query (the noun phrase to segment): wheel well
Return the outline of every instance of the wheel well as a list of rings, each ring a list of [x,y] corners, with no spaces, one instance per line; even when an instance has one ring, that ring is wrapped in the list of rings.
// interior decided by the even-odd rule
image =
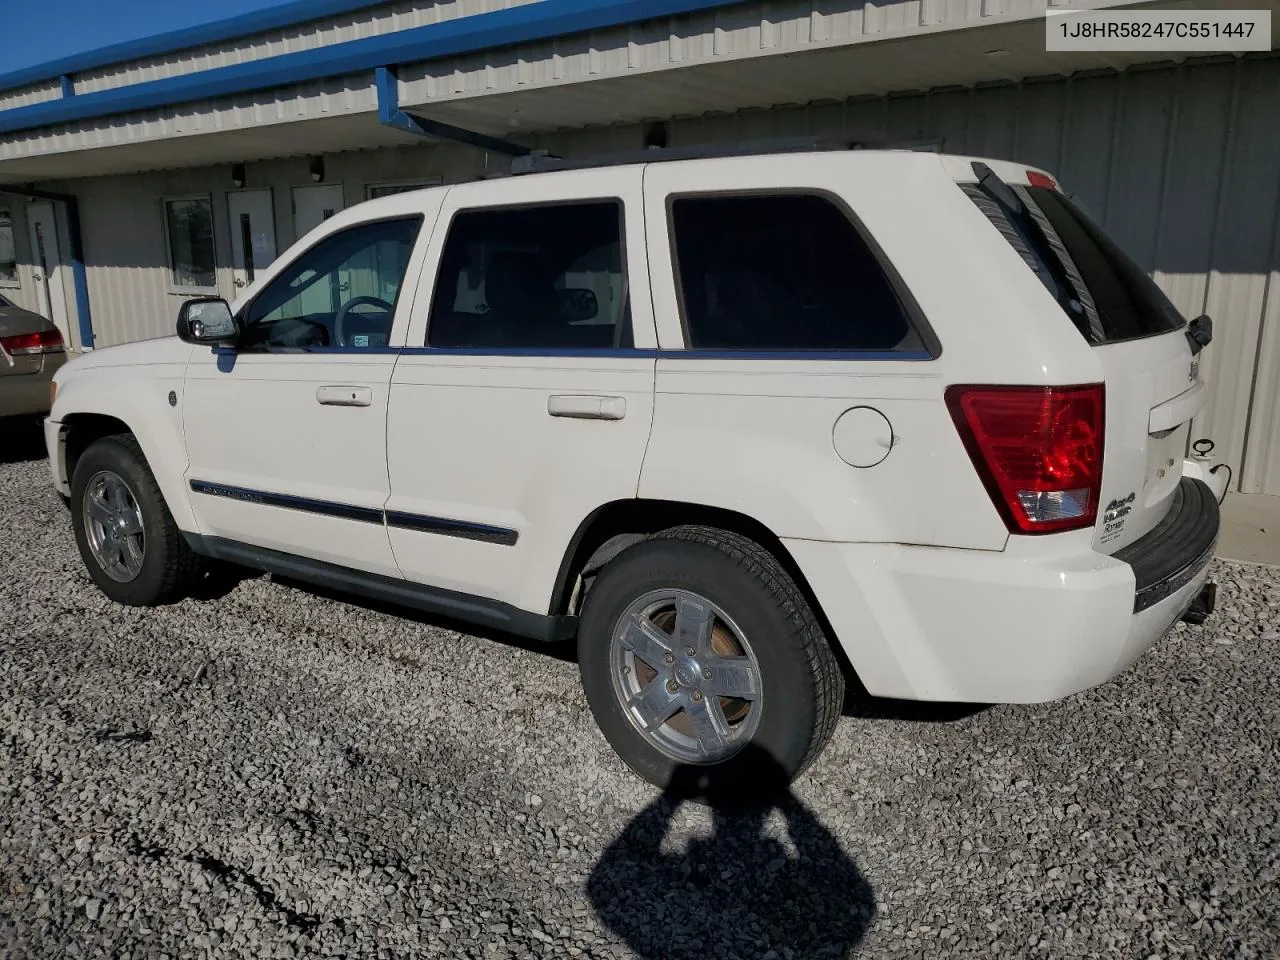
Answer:
[[[721,508],[681,502],[640,499],[610,502],[596,510],[583,521],[569,545],[557,577],[550,612],[554,614],[569,613],[579,575],[590,575],[623,549],[648,535],[677,526],[698,525],[726,530],[748,537],[768,550],[802,589],[818,614],[820,609],[804,576],[775,533],[759,521],[744,514]]]
[[[550,610],[552,614],[576,613],[587,584],[578,591],[579,576],[589,577],[622,550],[648,535],[677,526],[700,525],[734,532],[751,539],[769,551],[800,589],[827,637],[850,691],[866,690],[836,636],[815,593],[792,556],[775,533],[756,519],[732,510],[682,502],[635,499],[608,503],[597,509],[581,523],[564,555],[557,577]]]
[[[67,483],[70,483],[79,458],[92,443],[103,437],[118,434],[127,434],[132,432],[127,424],[117,418],[101,414],[79,413],[69,415],[64,419],[65,435],[64,453]]]

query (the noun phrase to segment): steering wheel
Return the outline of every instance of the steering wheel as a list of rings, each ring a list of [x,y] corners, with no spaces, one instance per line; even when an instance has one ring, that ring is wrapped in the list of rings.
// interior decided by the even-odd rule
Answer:
[[[351,299],[342,305],[334,319],[334,341],[337,346],[347,346],[344,330],[344,326],[348,313],[354,308],[359,306],[368,305],[380,307],[389,316],[393,313],[394,309],[393,305],[379,298],[372,296],[360,296]]]

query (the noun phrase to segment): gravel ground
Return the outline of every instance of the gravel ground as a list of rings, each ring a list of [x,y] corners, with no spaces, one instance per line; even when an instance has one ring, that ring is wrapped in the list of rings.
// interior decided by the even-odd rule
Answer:
[[[154,957],[700,957],[867,956],[1274,957],[1280,954],[1280,773],[1280,569],[1218,562],[1220,610],[1203,629],[1183,625],[1119,681],[1053,705],[994,708],[945,722],[920,709],[845,716],[823,759],[795,787],[793,801],[765,816],[724,816],[668,803],[626,771],[593,727],[571,657],[343,602],[263,577],[242,581],[223,596],[148,611],[111,606],[88,581],[42,461],[12,455],[0,467],[0,868],[0,956]]]

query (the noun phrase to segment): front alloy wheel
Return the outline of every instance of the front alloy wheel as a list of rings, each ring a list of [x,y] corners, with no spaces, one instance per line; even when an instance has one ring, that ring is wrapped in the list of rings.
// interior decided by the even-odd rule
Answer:
[[[124,479],[110,470],[101,470],[89,478],[82,501],[84,529],[89,550],[93,558],[107,575],[117,582],[126,583],[135,579],[143,568],[146,545],[141,507]]]

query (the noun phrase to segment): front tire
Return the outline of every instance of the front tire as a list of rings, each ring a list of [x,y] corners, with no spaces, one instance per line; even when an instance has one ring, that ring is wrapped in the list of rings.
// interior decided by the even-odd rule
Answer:
[[[579,629],[579,665],[589,705],[606,739],[626,763],[649,782],[680,795],[713,803],[755,802],[784,788],[818,756],[834,729],[843,700],[843,677],[822,629],[800,589],[771,553],[750,539],[718,529],[689,526],[664,531],[625,550],[604,567],[586,596]]]
[[[76,542],[90,576],[108,599],[130,606],[154,606],[182,597],[201,575],[201,559],[191,551],[177,527],[135,437],[125,434],[104,437],[91,444],[78,459],[72,478],[70,505]]]

